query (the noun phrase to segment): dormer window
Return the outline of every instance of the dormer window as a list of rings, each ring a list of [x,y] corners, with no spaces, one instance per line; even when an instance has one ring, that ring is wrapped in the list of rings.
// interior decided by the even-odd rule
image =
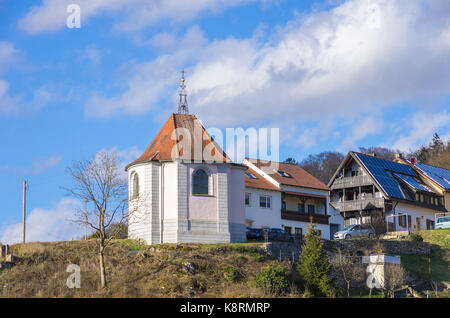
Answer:
[[[291,178],[291,175],[288,173],[284,171],[280,170],[278,170],[278,172],[282,177],[286,177]]]
[[[253,179],[259,179],[251,173],[249,172],[244,173],[246,174],[248,178]]]

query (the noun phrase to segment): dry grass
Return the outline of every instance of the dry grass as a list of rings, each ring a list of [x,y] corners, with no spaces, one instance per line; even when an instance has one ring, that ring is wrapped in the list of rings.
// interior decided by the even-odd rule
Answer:
[[[95,241],[79,241],[48,243],[32,243],[11,246],[18,258],[17,263],[13,268],[0,273],[0,297],[272,297],[254,284],[255,275],[273,261],[261,255],[259,244],[176,245],[172,244],[153,246],[146,246],[130,240],[117,240],[106,251],[106,262],[108,287],[102,291],[99,286],[98,266],[96,257],[97,245]],[[70,289],[65,285],[69,275],[66,271],[68,264],[78,264],[81,269],[81,289]],[[238,270],[239,278],[234,282],[230,282],[223,278],[225,266],[232,266]],[[293,282],[291,292],[285,297],[295,297],[300,295]],[[185,270],[185,263],[191,263],[194,270],[190,272]],[[289,264],[284,264],[289,271]]]

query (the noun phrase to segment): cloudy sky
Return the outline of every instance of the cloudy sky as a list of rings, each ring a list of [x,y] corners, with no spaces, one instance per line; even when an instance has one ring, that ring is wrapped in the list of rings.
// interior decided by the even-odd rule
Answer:
[[[90,158],[101,149],[116,149],[124,162],[131,162],[144,150],[171,112],[176,111],[179,70],[186,69],[190,111],[198,116],[207,127],[280,127],[280,159],[291,156],[300,160],[309,154],[327,150],[348,151],[363,146],[387,146],[407,151],[429,141],[435,131],[445,138],[450,138],[450,0],[327,0],[321,1],[297,0],[127,0],[58,0],[24,1],[0,0],[0,187],[2,203],[0,207],[0,241],[15,241],[21,237],[17,225],[21,218],[21,184],[25,177],[29,182],[30,240],[48,240],[67,239],[79,235],[80,230],[65,223],[78,203],[64,197],[61,186],[71,186],[64,169],[74,160]],[[74,3],[81,7],[81,28],[67,28],[68,6]]]

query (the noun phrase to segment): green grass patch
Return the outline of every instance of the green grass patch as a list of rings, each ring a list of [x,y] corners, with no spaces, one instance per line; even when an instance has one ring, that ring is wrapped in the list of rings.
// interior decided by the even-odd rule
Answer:
[[[450,281],[450,250],[442,248],[437,245],[431,245],[431,251],[430,255],[401,255],[401,261],[407,271],[426,279],[430,279],[444,281]]]
[[[418,231],[412,232],[418,234],[423,237],[424,241],[429,243],[432,244],[438,245],[440,247],[444,249],[450,249],[450,229],[440,229],[438,230]]]
[[[353,298],[369,298],[370,289],[361,288],[359,289],[351,289],[350,292],[350,297]],[[373,288],[371,298],[385,298],[385,296],[381,291]]]
[[[411,233],[420,235],[423,239],[423,241],[429,243],[431,246],[431,251],[430,255],[401,255],[401,260],[407,271],[417,275],[425,279],[430,279],[450,282],[450,229],[442,229],[438,230],[416,231]]]
[[[133,251],[138,251],[142,250],[146,248],[146,245],[134,240],[128,239],[121,239],[117,240],[113,240],[116,242],[123,246],[124,246]]]

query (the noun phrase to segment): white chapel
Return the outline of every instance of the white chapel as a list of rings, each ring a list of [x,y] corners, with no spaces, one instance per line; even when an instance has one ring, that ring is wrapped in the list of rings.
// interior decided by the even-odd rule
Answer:
[[[183,75],[180,93],[179,111],[171,115],[145,151],[140,157],[125,168],[128,174],[130,201],[130,210],[139,202],[136,213],[130,214],[128,234],[130,238],[143,240],[148,244],[177,243],[203,243],[246,242],[245,207],[244,203],[245,189],[244,173],[247,168],[240,164],[233,163],[226,154],[207,132],[195,115],[188,113],[186,94]]]

